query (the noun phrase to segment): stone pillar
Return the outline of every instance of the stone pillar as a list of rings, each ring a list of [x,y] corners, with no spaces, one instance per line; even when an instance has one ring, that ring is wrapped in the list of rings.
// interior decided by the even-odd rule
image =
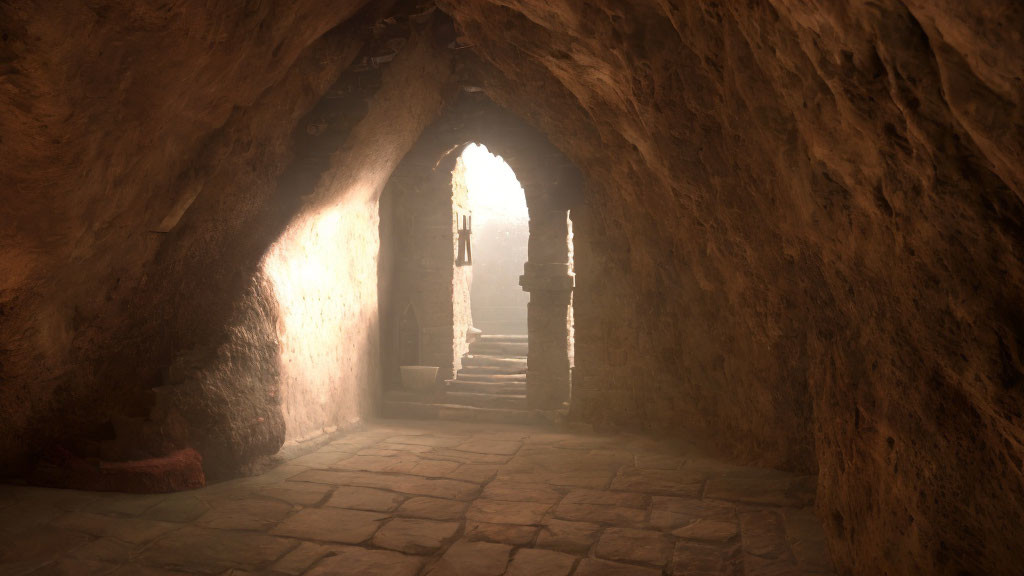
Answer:
[[[571,224],[566,210],[550,210],[530,214],[529,260],[524,266],[524,275],[519,278],[523,290],[530,293],[528,308],[528,323],[529,345],[527,379],[527,401],[530,409],[557,410],[569,399],[571,370],[571,299],[575,276],[572,271],[570,238]]]

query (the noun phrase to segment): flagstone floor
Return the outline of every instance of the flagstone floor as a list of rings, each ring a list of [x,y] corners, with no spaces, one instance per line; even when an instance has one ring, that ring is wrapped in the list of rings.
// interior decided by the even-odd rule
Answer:
[[[385,420],[376,422],[258,476],[216,484],[197,491],[164,495],[124,495],[0,485],[0,575],[308,575],[410,576],[415,575],[608,576],[833,574],[822,529],[812,510],[814,479],[770,470],[735,466],[688,448],[639,436],[555,432],[546,429],[506,425]]]

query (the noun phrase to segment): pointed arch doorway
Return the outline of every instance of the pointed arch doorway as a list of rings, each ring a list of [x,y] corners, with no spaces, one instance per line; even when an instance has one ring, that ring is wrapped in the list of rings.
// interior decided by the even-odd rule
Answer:
[[[427,131],[393,176],[381,204],[382,270],[391,259],[390,277],[381,283],[392,286],[382,316],[382,332],[387,333],[397,311],[413,301],[420,315],[420,361],[439,366],[437,387],[427,395],[403,389],[397,378],[397,358],[385,348],[384,416],[467,419],[530,421],[540,413],[564,411],[571,398],[571,377],[574,360],[572,300],[574,285],[571,208],[580,201],[582,185],[578,172],[544,137],[518,119],[490,103],[471,102],[446,115]],[[511,271],[508,263],[499,264],[508,314],[503,315],[485,295],[472,300],[475,276],[481,276],[494,253],[483,238],[482,218],[471,205],[472,194],[452,185],[462,159],[482,153],[482,143],[522,184],[516,201],[527,206],[525,259],[512,248],[498,257],[515,263],[519,271]],[[495,367],[481,369],[477,356],[497,356],[515,368],[516,358],[501,357],[514,351],[527,352],[521,373],[503,374]],[[474,324],[485,328],[473,350]],[[483,397],[488,390],[506,398]],[[468,235],[471,246],[459,245]],[[494,337],[508,337],[503,343]]]

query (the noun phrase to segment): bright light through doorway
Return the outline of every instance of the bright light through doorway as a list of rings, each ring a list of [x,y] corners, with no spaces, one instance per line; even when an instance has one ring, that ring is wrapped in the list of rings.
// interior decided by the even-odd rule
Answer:
[[[469,202],[474,221],[474,226],[484,226],[491,221],[528,221],[528,213],[524,193],[511,167],[501,158],[490,153],[484,145],[470,144],[462,153],[461,160],[464,164],[464,180],[469,192]]]

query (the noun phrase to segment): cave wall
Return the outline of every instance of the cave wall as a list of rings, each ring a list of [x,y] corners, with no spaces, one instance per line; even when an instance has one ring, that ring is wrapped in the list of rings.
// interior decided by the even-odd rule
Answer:
[[[210,478],[237,473],[289,441],[351,423],[372,411],[379,361],[376,327],[377,199],[388,175],[439,109],[450,60],[427,20],[410,21],[413,3],[363,2],[217,7],[103,3],[51,6],[3,5],[0,98],[4,164],[0,177],[5,205],[1,239],[0,334],[0,458],[4,471],[16,471],[55,445],[84,457],[127,459],[150,457],[181,444],[200,448]],[[368,58],[392,52],[407,45],[391,62],[368,65]]]
[[[458,24],[465,80],[539,128],[586,174],[586,203],[574,208],[576,353],[573,411],[594,424],[704,433],[747,461],[819,473],[818,510],[827,523],[836,563],[844,573],[1014,574],[1024,507],[1024,325],[1022,248],[1024,8],[1015,0],[684,2],[680,0],[474,0],[439,2]],[[370,88],[356,81],[358,100],[314,172],[290,172],[302,134],[319,129],[303,121],[361,54],[391,3],[302,1],[284,4],[25,2],[0,4],[0,460],[9,469],[46,443],[84,439],[76,450],[118,459],[157,452],[177,443],[199,444],[231,467],[276,449],[293,428],[294,438],[349,421],[354,411],[329,420],[326,407],[366,396],[359,388],[321,402],[316,393],[373,374],[372,291],[360,282],[373,266],[372,197],[439,108],[448,64],[433,42],[411,43],[393,63],[406,70]],[[300,246],[330,240],[365,249],[351,259],[324,261]],[[323,373],[301,353],[304,332],[325,360],[350,362],[351,372]],[[282,278],[290,265],[319,269],[325,278],[297,288]],[[355,289],[332,303],[325,285],[339,281]],[[331,233],[332,224],[360,216],[370,222]],[[141,427],[138,442],[117,442]]]
[[[818,508],[830,531],[834,557],[844,573],[1007,574],[1017,570],[1012,559],[1021,534],[1024,444],[1022,208],[1022,6],[1015,2],[740,2],[511,0],[442,3],[481,62],[474,64],[479,84],[493,98],[541,127],[587,175],[587,206],[575,211],[576,252],[574,409],[594,423],[672,431],[695,428],[748,461],[820,473]]]
[[[379,345],[377,285],[378,223],[377,209],[370,198],[349,190],[340,202],[318,214],[295,221],[270,250],[262,266],[271,279],[280,317],[278,334],[281,398],[287,440],[298,440],[355,424],[372,411],[376,385],[379,381]]]
[[[362,2],[340,2],[315,15],[312,1],[286,7],[206,9],[202,6],[67,2],[63,3],[4,3],[0,8],[2,76],[0,80],[0,158],[0,193],[5,208],[0,215],[0,413],[0,461],[5,471],[58,438],[100,437],[105,414],[145,415],[152,402],[146,391],[159,383],[171,360],[161,348],[189,348],[192,341],[224,327],[233,312],[230,299],[209,298],[209,309],[198,309],[197,284],[221,282],[226,275],[215,260],[245,242],[238,231],[250,223],[287,160],[291,126],[310,108],[359,49],[354,40],[324,33],[353,14]],[[252,272],[234,282],[231,297],[238,299],[249,290]],[[190,222],[172,228],[191,203]],[[235,238],[232,248],[219,248],[226,238]],[[208,324],[195,318],[216,311]],[[200,194],[204,187],[224,194]]]
[[[441,108],[440,81],[447,74],[447,60],[432,49],[427,38],[416,37],[403,56],[388,68],[365,116],[347,138],[341,151],[334,154],[331,170],[323,175],[314,193],[326,204],[293,220],[262,261],[262,270],[271,278],[282,317],[279,329],[282,398],[287,441],[354,424],[373,413],[382,377],[378,297],[378,266],[390,266],[378,259],[380,249],[378,201],[391,174],[425,126]],[[409,99],[407,90],[414,90],[418,97]]]
[[[378,201],[388,178],[423,128],[440,110],[449,61],[428,36],[418,33],[406,39],[408,48],[384,69],[342,73],[313,109],[298,122],[290,163],[278,179],[273,197],[266,199],[272,219],[279,224],[269,246],[261,243],[256,268],[257,290],[232,304],[239,319],[229,324],[230,330],[220,338],[216,358],[198,357],[195,350],[178,351],[167,383],[156,390],[171,393],[208,463],[206,468],[225,475],[243,470],[279,449],[283,442],[299,442],[357,424],[374,411],[381,383],[378,269],[389,264],[380,260]],[[266,300],[275,318],[269,330],[263,315],[252,314]],[[191,372],[175,371],[183,355],[196,368]],[[421,97],[411,102],[405,95],[411,86]],[[199,354],[207,353],[208,346],[198,346]]]

